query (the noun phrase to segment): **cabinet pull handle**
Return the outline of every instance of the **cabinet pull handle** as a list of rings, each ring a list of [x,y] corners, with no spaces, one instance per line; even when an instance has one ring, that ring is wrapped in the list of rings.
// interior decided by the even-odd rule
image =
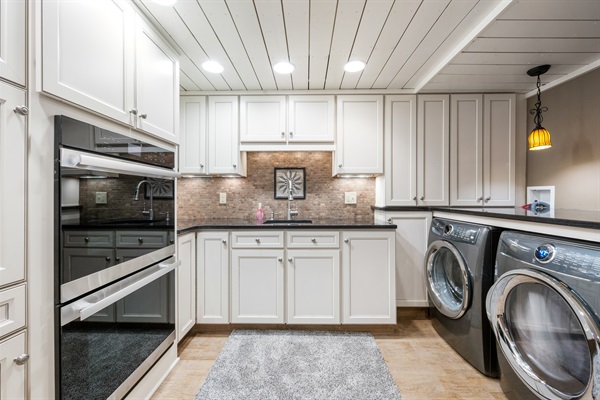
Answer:
[[[283,258],[279,257],[278,260],[280,262],[284,261],[283,260]]]
[[[393,221],[391,217],[387,219],[387,223],[391,225]]]
[[[484,201],[485,203],[489,202],[490,199],[491,201],[491,196],[487,196],[489,197],[486,197]]]
[[[138,110],[134,108],[135,109],[131,109],[129,112],[133,115],[137,115],[138,114]]]
[[[341,163],[337,165],[339,166],[337,167],[342,168],[343,164],[342,165]]]
[[[105,259],[108,263],[109,262],[111,261],[111,257],[105,257]]]
[[[293,133],[291,130],[289,134],[290,138],[293,138]]]
[[[284,138],[285,136],[285,132],[282,131],[281,134],[281,138]]]
[[[425,199],[424,196],[420,196],[420,200],[423,201]]]
[[[15,358],[14,361],[17,365],[23,365],[27,363],[30,357],[28,354],[25,353]]]
[[[311,242],[316,243],[317,242],[316,238],[311,238]]]
[[[227,244],[227,240],[222,240],[222,242],[225,246]]]
[[[23,105],[24,106],[17,106],[14,108],[14,112],[18,114],[23,116],[27,116],[29,114],[29,110],[28,107]]]
[[[140,114],[139,117],[143,119],[147,119],[147,114],[143,113],[145,114]]]
[[[349,243],[349,239],[344,239],[345,244],[346,243]]]
[[[259,238],[255,238],[256,243],[259,244],[260,244],[260,239]]]
[[[85,237],[84,240],[86,243],[89,242],[89,237]]]
[[[143,244],[143,239],[142,238],[138,238],[138,242],[141,244]]]

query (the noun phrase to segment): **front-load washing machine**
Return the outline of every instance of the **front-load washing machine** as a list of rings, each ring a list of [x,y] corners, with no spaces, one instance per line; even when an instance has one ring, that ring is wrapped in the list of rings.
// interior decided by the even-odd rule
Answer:
[[[497,251],[496,264],[497,279],[487,295],[487,313],[497,339],[499,365],[501,374],[500,385],[509,399],[549,399],[553,400],[600,399],[600,244],[585,243],[519,232],[505,231],[501,236]]]
[[[443,219],[433,218],[428,240],[429,245],[425,256],[425,266],[432,324],[439,335],[467,361],[486,376],[498,376],[495,341],[486,316],[485,307],[486,294],[493,283],[494,259],[500,230],[491,227]]]

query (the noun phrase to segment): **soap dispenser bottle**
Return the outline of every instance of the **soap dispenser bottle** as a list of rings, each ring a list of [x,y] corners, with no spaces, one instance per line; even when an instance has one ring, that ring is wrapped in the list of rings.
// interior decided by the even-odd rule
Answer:
[[[264,213],[262,207],[262,203],[258,203],[258,208],[256,212],[256,217],[257,223],[262,224],[262,223],[264,219]]]

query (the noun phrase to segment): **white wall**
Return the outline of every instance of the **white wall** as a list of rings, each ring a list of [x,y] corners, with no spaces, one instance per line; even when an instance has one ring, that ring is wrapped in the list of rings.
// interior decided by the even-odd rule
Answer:
[[[527,151],[527,186],[555,185],[555,207],[559,209],[572,209],[600,211],[600,69],[597,69],[571,81],[541,93],[542,106],[548,107],[548,111],[544,113],[542,125],[551,133],[552,148],[538,151]],[[528,98],[528,109],[533,108],[538,97]],[[528,133],[535,127],[531,115],[528,121]]]

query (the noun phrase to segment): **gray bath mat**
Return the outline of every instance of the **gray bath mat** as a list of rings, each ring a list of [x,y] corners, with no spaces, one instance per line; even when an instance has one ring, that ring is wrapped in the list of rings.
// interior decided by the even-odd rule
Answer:
[[[232,333],[208,375],[204,384],[196,396],[196,400],[227,400],[238,399],[251,400],[332,399],[389,400],[401,398],[372,334],[362,333],[300,331],[267,331],[237,330]]]

